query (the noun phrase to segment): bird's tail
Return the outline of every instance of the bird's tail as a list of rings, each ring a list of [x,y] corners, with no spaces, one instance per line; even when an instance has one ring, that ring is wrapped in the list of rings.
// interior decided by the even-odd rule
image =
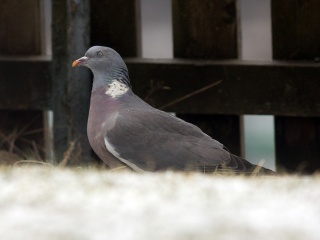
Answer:
[[[272,170],[265,168],[261,166],[255,165],[244,159],[235,155],[231,154],[230,153],[231,158],[230,162],[225,166],[226,168],[231,170],[236,173],[243,173],[247,175],[257,174],[258,175],[276,175],[276,172],[272,171]]]

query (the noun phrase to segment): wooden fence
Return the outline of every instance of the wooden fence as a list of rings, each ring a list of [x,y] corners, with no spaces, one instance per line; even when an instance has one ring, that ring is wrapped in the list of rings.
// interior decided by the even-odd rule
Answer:
[[[41,10],[41,0],[23,1],[13,0],[0,3],[0,22],[1,26],[0,39],[0,93],[1,125],[2,129],[12,128],[16,123],[22,124],[27,122],[21,115],[14,117],[15,111],[23,110],[28,119],[32,119],[29,114],[42,117],[42,110],[54,110],[54,143],[56,159],[62,159],[63,154],[67,149],[70,141],[76,141],[76,146],[79,157],[74,160],[75,164],[91,162],[91,151],[86,138],[86,125],[91,85],[89,71],[75,71],[70,67],[73,60],[83,55],[89,45],[106,45],[115,49],[126,58],[134,90],[140,96],[155,106],[170,111],[177,112],[179,116],[198,125],[205,131],[229,147],[232,152],[240,155],[240,114],[275,114],[276,160],[278,164],[294,171],[304,162],[306,172],[313,172],[320,167],[320,101],[318,84],[320,76],[320,66],[317,62],[320,55],[320,0],[272,0],[272,36],[273,62],[256,62],[239,60],[239,19],[236,0],[172,0],[174,59],[166,60],[148,60],[140,58],[141,46],[139,10],[139,0],[84,0],[80,1],[56,0],[52,1],[52,59],[41,55],[40,44]],[[184,96],[204,88],[208,89],[183,100]],[[168,86],[170,90],[164,89],[160,86]]]

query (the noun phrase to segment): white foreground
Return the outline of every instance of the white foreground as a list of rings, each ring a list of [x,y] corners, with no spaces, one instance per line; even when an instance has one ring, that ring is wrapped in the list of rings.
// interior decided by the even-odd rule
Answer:
[[[9,240],[68,240],[141,239],[146,240],[169,239],[179,240],[194,239],[198,240],[219,239],[282,239],[296,240],[301,239],[320,239],[320,176],[298,177],[289,176],[279,177],[245,177],[174,173],[170,172],[158,174],[138,174],[124,171],[118,172],[90,169],[64,169],[39,167],[0,168],[0,239]]]

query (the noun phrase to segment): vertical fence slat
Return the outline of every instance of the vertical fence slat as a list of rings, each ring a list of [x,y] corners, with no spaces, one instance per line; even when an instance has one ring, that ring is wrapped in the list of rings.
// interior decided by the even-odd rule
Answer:
[[[173,18],[174,55],[177,58],[217,59],[224,59],[237,58],[238,54],[237,33],[237,24],[236,1],[232,0],[172,0]],[[241,151],[240,142],[240,117],[235,115],[231,116],[223,115],[203,115],[199,116],[195,115],[178,115],[178,116],[201,127],[203,131],[224,144],[234,153],[240,155]]]
[[[52,25],[53,37],[52,41],[53,49],[53,100],[54,124],[54,148],[56,156],[56,161],[61,161],[71,142],[75,141],[75,148],[72,156],[68,161],[76,164],[90,162],[91,153],[91,149],[87,140],[86,129],[89,107],[89,103],[91,84],[89,78],[89,71],[80,71],[71,67],[72,61],[84,55],[89,46],[90,28],[90,11],[89,0],[78,1],[54,0],[52,3],[52,16],[53,20]]]
[[[320,157],[320,118],[316,118],[290,117],[275,117],[276,133],[276,147],[277,163],[280,168],[284,168],[290,171],[313,172],[320,167],[319,161]]]
[[[272,0],[272,22],[273,54],[274,59],[313,59],[320,56],[320,30],[319,26],[320,20],[320,16],[319,12],[320,8],[320,1],[316,0]]]
[[[139,0],[91,0],[91,45],[98,45],[107,46],[113,48],[120,53],[121,56],[126,57],[135,57],[140,55],[140,35],[139,12]]]
[[[319,13],[320,5],[320,1],[316,0],[309,0],[305,1],[295,0],[272,0],[272,20],[273,42],[273,55],[274,59],[293,59],[298,60],[313,59],[320,56],[320,27],[320,17]],[[301,117],[289,117],[275,116],[276,144],[276,156],[277,164],[289,170],[303,170],[311,172],[320,167],[320,122],[319,118]]]
[[[174,48],[174,57],[189,58],[224,59],[237,58],[237,29],[236,4],[234,0],[205,0],[201,1],[197,0],[173,0],[173,26]]]
[[[123,57],[137,57],[141,55],[141,43],[140,18],[140,11],[139,6],[140,0],[90,0],[90,23],[91,27],[90,32],[90,46],[96,45],[107,46],[113,48]]]

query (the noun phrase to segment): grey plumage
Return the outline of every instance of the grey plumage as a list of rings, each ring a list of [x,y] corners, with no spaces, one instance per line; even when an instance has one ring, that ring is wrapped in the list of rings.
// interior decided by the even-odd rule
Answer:
[[[197,127],[171,115],[150,106],[132,92],[127,68],[122,58],[117,52],[110,48],[98,46],[94,46],[87,51],[84,57],[74,61],[73,66],[85,66],[91,69],[94,75],[88,125],[88,136],[92,148],[103,161],[112,168],[124,165],[138,171],[160,171],[169,169],[182,171],[191,170],[196,170],[208,172],[225,168],[232,169],[236,172],[252,172],[256,166],[241,158],[233,155],[219,142],[213,139],[204,133]],[[264,169],[267,174],[273,171]]]

